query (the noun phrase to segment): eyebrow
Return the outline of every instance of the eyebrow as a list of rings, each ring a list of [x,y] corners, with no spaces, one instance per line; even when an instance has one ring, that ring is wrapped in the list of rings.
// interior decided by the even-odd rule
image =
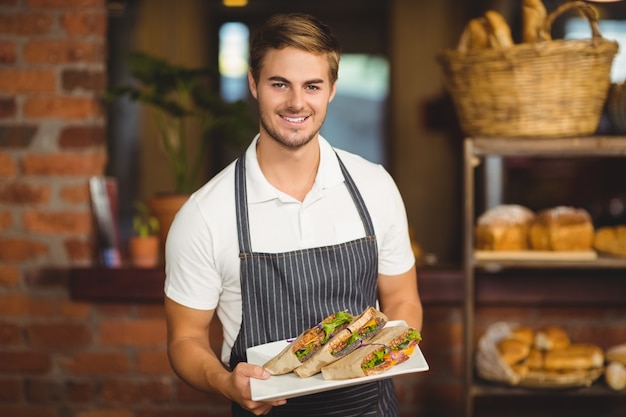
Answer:
[[[283,77],[279,76],[273,76],[268,78],[268,80],[273,81],[275,81],[287,84],[292,84],[290,81]],[[308,85],[315,84],[323,84],[325,80],[321,79],[312,79],[304,82],[304,84]]]

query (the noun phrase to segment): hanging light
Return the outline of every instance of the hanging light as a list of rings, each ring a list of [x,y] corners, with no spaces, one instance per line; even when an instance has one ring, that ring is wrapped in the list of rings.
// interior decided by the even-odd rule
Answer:
[[[243,7],[247,5],[248,1],[246,0],[223,0],[223,5],[227,7]]]

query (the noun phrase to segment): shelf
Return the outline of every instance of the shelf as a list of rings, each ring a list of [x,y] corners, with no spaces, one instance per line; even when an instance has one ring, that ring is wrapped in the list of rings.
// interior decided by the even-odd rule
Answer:
[[[164,288],[165,273],[163,268],[103,268],[91,267],[93,268],[74,268],[69,270],[68,277],[69,292],[72,299],[83,301],[114,302],[162,302],[164,298]]]
[[[573,260],[545,260],[501,259],[497,260],[473,259],[473,267],[489,271],[497,271],[508,268],[551,269],[569,269],[573,268],[592,269],[626,269],[626,258],[622,258],[605,256],[600,255],[596,260],[583,260],[579,261]]]
[[[546,138],[472,138],[471,152],[476,156],[487,155],[512,156],[540,156],[565,157],[622,156],[626,156],[626,136],[599,136],[595,137],[563,138],[550,139]]]
[[[589,387],[562,388],[546,389],[526,388],[502,385],[482,380],[477,380],[471,389],[472,395],[476,397],[507,396],[589,396],[609,396],[622,397],[626,398],[626,391],[614,391],[608,388],[601,378]]]

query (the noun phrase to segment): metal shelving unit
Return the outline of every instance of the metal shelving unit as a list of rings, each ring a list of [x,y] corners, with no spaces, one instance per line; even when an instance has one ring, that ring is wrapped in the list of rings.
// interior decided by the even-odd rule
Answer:
[[[475,375],[474,346],[475,334],[476,276],[477,271],[486,271],[496,274],[500,271],[511,269],[531,269],[569,270],[575,269],[625,271],[625,278],[626,283],[626,259],[603,257],[591,261],[511,260],[479,260],[474,257],[475,193],[475,169],[490,156],[508,157],[522,156],[545,158],[606,157],[626,157],[626,137],[618,136],[595,136],[589,137],[544,139],[532,138],[466,138],[464,145],[464,260],[464,328],[465,416],[472,417],[475,413],[475,399],[481,397],[516,397],[546,395],[540,391],[531,391],[520,388],[501,386],[476,379]],[[625,394],[613,392],[601,386],[593,386],[556,394],[565,396],[582,395],[605,397],[613,396],[625,398]]]

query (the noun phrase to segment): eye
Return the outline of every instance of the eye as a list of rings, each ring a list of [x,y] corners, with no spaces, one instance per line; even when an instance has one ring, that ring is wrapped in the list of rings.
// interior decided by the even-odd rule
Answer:
[[[320,88],[316,85],[307,85],[306,88],[307,90],[312,91],[318,91]]]
[[[271,85],[275,88],[282,89],[286,87],[286,84],[281,82],[276,82]]]

